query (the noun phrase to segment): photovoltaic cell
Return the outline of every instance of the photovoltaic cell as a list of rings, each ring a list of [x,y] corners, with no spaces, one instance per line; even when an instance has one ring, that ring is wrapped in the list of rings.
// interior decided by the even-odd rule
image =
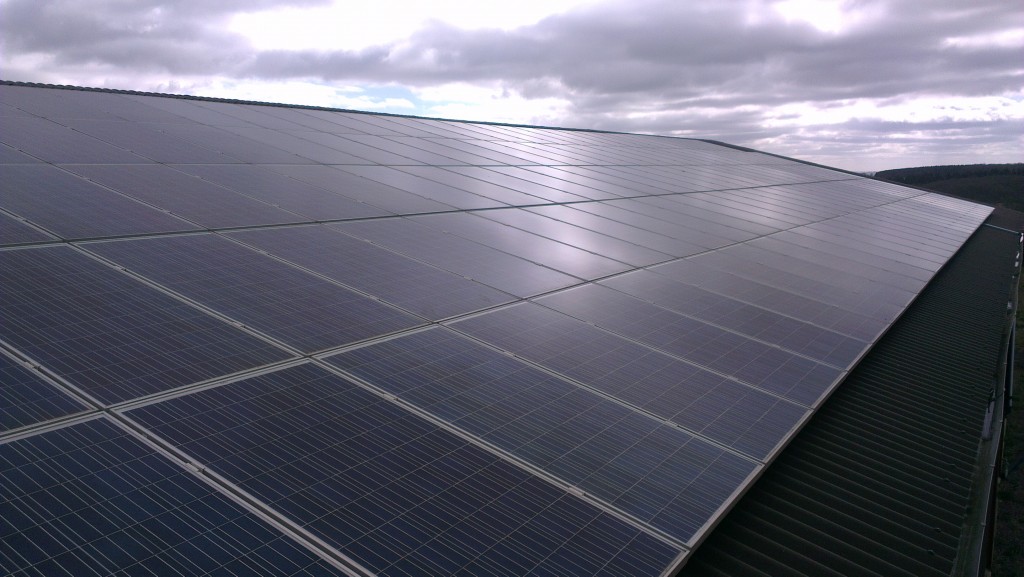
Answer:
[[[504,203],[468,192],[389,167],[377,166],[345,166],[338,169],[414,194],[454,207],[462,209],[471,209],[506,206]]]
[[[116,575],[254,575],[310,577],[343,574],[327,563],[104,418],[99,418],[0,445],[0,569],[9,576],[51,575],[97,576]]]
[[[36,373],[22,366],[6,355],[0,352],[0,433],[14,429],[77,413],[87,409],[84,405]]]
[[[192,230],[197,229],[194,225],[134,200],[125,197],[50,165],[0,165],[0,206],[64,238],[71,239]],[[4,231],[3,235],[23,236],[13,231]]]
[[[541,575],[658,575],[681,551],[435,425],[313,364],[304,364],[132,410],[128,415],[188,454],[380,575]]]
[[[611,236],[574,225],[522,209],[507,209],[479,212],[479,216],[521,229],[531,233],[577,247],[587,251],[636,266],[645,266],[672,259],[670,255],[652,250],[643,246],[623,241]]]
[[[345,223],[331,227],[353,236],[365,239],[404,254],[520,297],[528,296],[578,283],[578,279],[534,263],[465,239],[433,229],[408,219],[384,219],[380,220]]]
[[[220,237],[207,234],[88,244],[86,248],[211,309],[308,353],[370,338],[419,325],[422,321],[398,310]]]
[[[306,220],[297,214],[288,212],[163,165],[139,166],[95,165],[77,165],[66,167],[71,171],[130,196],[151,204],[206,227],[213,228],[233,227],[300,222]]]
[[[452,327],[576,380],[584,384],[758,459],[768,455],[806,412],[803,408],[727,378],[604,331],[558,312],[531,304],[523,304],[453,323]]]
[[[236,192],[262,201],[317,221],[382,216],[390,213],[371,205],[366,204],[260,167],[249,165],[194,165],[175,168],[228,188]]]
[[[51,241],[55,240],[56,238],[23,222],[4,213],[0,213],[0,246],[23,244]],[[4,190],[5,195],[8,191]]]
[[[356,239],[326,227],[314,226],[256,230],[231,233],[232,237],[381,299],[433,320],[437,320],[509,302],[515,297],[463,277],[405,257],[362,240]]]
[[[114,403],[289,358],[288,354],[244,332],[203,313],[65,246],[0,251],[0,318],[0,337],[28,356],[104,403]]]
[[[843,371],[769,345],[672,312],[598,285],[587,285],[574,290],[541,298],[539,303],[657,348],[811,407],[837,380]]]
[[[396,214],[406,214],[452,210],[453,207],[365,178],[329,166],[316,165],[312,166],[272,166],[271,170],[365,203]]]
[[[849,368],[852,363],[867,347],[868,343],[797,319],[679,282],[646,270],[642,270],[605,280],[600,283],[638,298],[651,301],[660,306],[760,339],[840,368]]]
[[[0,122],[0,142],[22,151],[32,156],[49,163],[151,163],[152,161],[106,143],[102,141],[46,119],[35,117],[24,117],[4,116]]]
[[[442,230],[523,258],[579,278],[592,279],[628,270],[630,266],[581,249],[540,236],[491,220],[466,213],[451,213],[447,214],[412,217],[414,221]]]
[[[688,541],[753,470],[755,464],[698,439],[675,427],[647,416],[443,329],[434,329],[333,356],[326,361],[505,451],[683,541]]]

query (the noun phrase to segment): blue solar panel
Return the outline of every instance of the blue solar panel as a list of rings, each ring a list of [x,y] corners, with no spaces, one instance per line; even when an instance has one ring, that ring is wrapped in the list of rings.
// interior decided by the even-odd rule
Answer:
[[[6,575],[228,575],[306,576],[341,575],[341,572],[107,420],[100,418],[0,445],[0,567]]]
[[[208,228],[217,228],[300,222],[308,220],[301,216],[275,207],[163,165],[139,166],[96,165],[75,165],[66,168],[98,183],[177,215]]]
[[[0,338],[104,403],[113,403],[289,358],[287,353],[143,284],[66,246],[0,251],[0,319]]]
[[[194,230],[198,227],[151,207],[91,183],[79,177],[49,165],[0,165],[0,206],[64,238],[71,239]],[[5,231],[4,235],[13,234]]]
[[[697,439],[674,426],[652,418],[447,331],[438,329],[418,333],[330,357],[326,361],[561,479],[684,542],[689,540],[754,469],[754,463]]]
[[[512,575],[537,574],[592,575],[612,566],[628,575],[659,575],[680,551],[557,487],[315,365],[305,364],[131,410],[127,414],[209,468],[224,476],[374,572],[387,575],[422,574],[481,574]]]
[[[809,323],[670,279],[647,270],[643,270],[609,279],[600,283],[664,307],[782,347],[840,368],[849,368],[869,344],[865,342]]]
[[[430,319],[437,320],[509,302],[514,299],[511,295],[457,275],[408,258],[361,240],[356,239],[329,228],[316,226],[267,229],[232,233],[230,236],[388,302]]]
[[[86,248],[199,303],[307,353],[351,343],[423,324],[421,320],[381,303],[215,235],[205,234],[88,244]]]
[[[35,372],[19,364],[5,354],[0,353],[0,433],[22,427],[77,413],[87,409],[83,404]]]
[[[822,395],[834,385],[842,374],[841,370],[792,353],[783,349],[689,318],[598,285],[588,285],[581,288],[539,299],[539,303],[678,356],[726,375],[809,406],[814,405]]]
[[[805,409],[776,397],[604,331],[560,313],[530,303],[495,311],[455,323],[452,327],[576,380],[597,390],[685,427],[708,438],[759,459],[766,457],[806,413]]]
[[[4,213],[0,213],[0,246],[24,244],[57,240],[54,237],[38,229],[33,227],[21,220],[12,217]]]
[[[517,296],[529,296],[578,283],[578,279],[554,270],[474,242],[433,229],[408,219],[388,219],[347,223],[331,227],[352,236],[365,239],[416,259],[426,262]]]

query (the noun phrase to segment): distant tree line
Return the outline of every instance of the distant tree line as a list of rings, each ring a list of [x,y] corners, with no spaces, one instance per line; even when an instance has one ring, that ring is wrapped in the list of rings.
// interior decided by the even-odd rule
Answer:
[[[987,164],[935,166],[895,169],[877,172],[875,177],[904,184],[919,185],[931,182],[963,178],[971,178],[1000,175],[1024,175],[1024,163],[1016,163],[1012,164]]]
[[[990,205],[1000,205],[1018,211],[1024,211],[1024,162],[1013,164],[989,164],[934,166],[889,170],[876,173],[875,177],[894,182],[916,186]]]

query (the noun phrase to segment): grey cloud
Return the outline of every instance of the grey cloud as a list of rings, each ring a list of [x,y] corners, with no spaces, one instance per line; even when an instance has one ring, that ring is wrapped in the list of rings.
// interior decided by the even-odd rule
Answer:
[[[400,43],[357,51],[253,51],[246,40],[223,29],[230,14],[271,7],[324,4],[326,0],[133,1],[7,0],[0,21],[0,45],[5,53],[48,53],[67,70],[85,64],[104,65],[128,71],[189,76],[214,75],[262,80],[321,79],[328,82],[392,84],[423,88],[451,82],[489,82],[529,98],[556,97],[571,101],[571,115],[561,125],[658,133],[703,134],[743,144],[784,139],[784,129],[765,129],[765,111],[780,104],[806,103],[822,109],[855,99],[896,99],[916,96],[957,97],[1019,92],[1024,74],[1017,47],[946,45],[944,39],[1024,28],[1024,14],[1008,0],[930,0],[926,5],[910,0],[861,0],[852,6],[882,11],[881,19],[836,35],[765,13],[759,21],[747,24],[740,15],[749,3],[743,0],[639,0],[604,3],[547,18],[534,25],[512,30],[460,30],[435,21]],[[851,142],[905,130],[900,125],[871,123],[828,127],[847,132]],[[933,126],[914,125],[914,130],[969,130],[1005,136],[1003,129],[951,121]]]

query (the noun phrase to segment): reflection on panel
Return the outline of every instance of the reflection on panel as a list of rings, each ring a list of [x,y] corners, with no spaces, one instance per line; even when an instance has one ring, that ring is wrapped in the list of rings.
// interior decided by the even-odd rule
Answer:
[[[400,255],[365,241],[359,240],[325,227],[291,227],[285,228],[256,230],[233,233],[232,237],[378,298],[433,320],[437,320],[513,301],[513,296],[466,278]]]
[[[733,380],[607,332],[574,318],[531,304],[525,304],[471,318],[452,325],[457,329],[580,382],[594,389],[678,424],[705,437],[757,458],[764,458],[804,415],[805,409]]]

